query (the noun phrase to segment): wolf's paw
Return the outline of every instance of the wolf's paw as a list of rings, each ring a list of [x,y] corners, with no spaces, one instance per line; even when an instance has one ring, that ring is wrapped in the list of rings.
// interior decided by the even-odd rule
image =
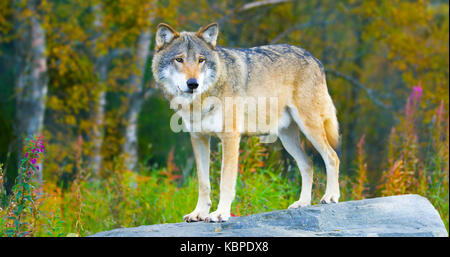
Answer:
[[[204,211],[194,210],[194,211],[187,215],[183,216],[184,221],[189,222],[195,222],[205,220],[208,216],[208,211]]]
[[[338,201],[340,196],[338,192],[336,193],[324,193],[326,194],[322,197],[321,202],[322,204],[337,203],[338,203]]]
[[[208,216],[205,220],[205,222],[227,222],[230,217],[230,212],[220,211],[221,210],[216,210],[208,215]]]
[[[312,202],[308,201],[299,200],[295,202],[288,207],[288,209],[292,209],[301,207],[310,206]]]

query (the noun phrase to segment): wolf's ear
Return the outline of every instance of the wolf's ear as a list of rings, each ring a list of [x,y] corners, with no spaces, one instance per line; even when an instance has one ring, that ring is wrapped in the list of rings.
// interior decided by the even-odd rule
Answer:
[[[198,29],[200,30],[196,33],[197,35],[198,36],[202,38],[214,48],[215,48],[218,35],[219,31],[219,28],[217,23],[213,23]]]
[[[160,23],[157,27],[156,38],[156,42],[155,49],[157,50],[161,49],[164,45],[170,43],[174,38],[179,37],[179,33],[172,28],[172,27],[167,24],[164,23]]]

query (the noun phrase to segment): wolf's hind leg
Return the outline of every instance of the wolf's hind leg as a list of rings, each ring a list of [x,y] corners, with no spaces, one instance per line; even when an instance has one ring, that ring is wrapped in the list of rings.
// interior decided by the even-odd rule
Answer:
[[[194,211],[184,216],[184,220],[188,222],[195,221],[205,220],[208,216],[211,204],[210,195],[210,183],[209,179],[210,157],[210,136],[197,133],[191,133],[191,140],[195,157],[197,169],[197,173],[199,186],[199,193],[197,205]]]
[[[313,181],[313,170],[311,161],[302,149],[300,144],[299,129],[297,125],[293,122],[286,128],[280,130],[279,135],[280,140],[286,150],[295,160],[297,164],[301,174],[302,178],[302,185],[301,190],[300,199],[289,206],[289,208],[295,208],[307,206],[311,205],[311,193]]]
[[[314,147],[320,154],[326,166],[327,177],[326,190],[325,195],[321,198],[321,203],[337,203],[340,197],[340,193],[338,180],[339,168],[339,159],[336,153],[329,143],[327,137],[324,125],[324,122],[320,116],[308,116],[299,114],[298,108],[291,108],[292,117],[300,128],[301,130]]]

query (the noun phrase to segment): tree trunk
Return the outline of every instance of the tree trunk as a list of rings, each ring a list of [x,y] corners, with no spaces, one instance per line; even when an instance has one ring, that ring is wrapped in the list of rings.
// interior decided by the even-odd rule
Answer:
[[[90,166],[92,169],[93,174],[96,178],[98,176],[102,167],[102,156],[101,151],[103,143],[104,135],[104,122],[106,99],[106,91],[102,88],[96,97],[94,104],[94,108],[92,113],[93,121],[92,134],[91,134],[93,146],[93,154],[90,160]],[[101,64],[99,73],[99,77],[106,76],[106,64]],[[100,78],[100,86],[103,87],[103,83],[105,80]]]
[[[97,45],[102,38],[103,18],[103,13],[101,5],[98,4],[93,7],[95,14],[94,26],[95,40],[93,50],[91,57],[94,63],[94,71],[97,77],[98,92],[94,93],[95,98],[93,102],[93,106],[91,116],[93,123],[91,133],[88,137],[88,139],[92,144],[92,154],[88,159],[88,167],[92,169],[92,173],[94,177],[98,177],[99,174],[102,167],[102,156],[101,152],[104,136],[104,123],[106,99],[106,88],[105,84],[108,72],[108,61],[107,55],[97,56]]]
[[[106,94],[106,86],[105,84],[107,76],[108,70],[108,64],[105,57],[98,57],[95,64],[95,72],[98,77],[98,81],[99,91],[94,102],[94,106],[92,114],[93,120],[92,136],[93,148],[93,155],[91,160],[90,167],[92,168],[93,174],[96,178],[98,176],[102,167],[102,156],[101,151],[103,143],[104,137],[104,122],[105,116]]]
[[[16,128],[18,148],[17,151],[17,157],[20,163],[22,156],[24,138],[38,134],[42,130],[45,110],[45,100],[47,92],[47,64],[45,31],[43,27],[41,17],[37,12],[40,2],[36,0],[29,0],[25,7],[20,7],[22,1],[15,1],[14,5],[17,16],[15,18],[15,29],[18,37],[15,42],[16,58],[16,80],[15,84],[16,94]],[[37,173],[37,179],[41,182],[43,177],[42,168],[42,163],[39,163],[39,169]],[[23,8],[27,8],[32,14],[27,18],[23,18]]]
[[[126,158],[126,166],[128,170],[135,170],[138,162],[138,140],[137,136],[138,128],[138,117],[144,100],[145,94],[143,85],[146,65],[150,53],[149,49],[151,41],[151,35],[150,30],[144,30],[139,37],[137,43],[135,55],[136,57],[136,65],[139,69],[139,73],[135,75],[135,73],[130,76],[128,84],[129,90],[127,100],[129,107],[125,115],[126,122],[124,132],[125,140],[123,146],[123,152]]]

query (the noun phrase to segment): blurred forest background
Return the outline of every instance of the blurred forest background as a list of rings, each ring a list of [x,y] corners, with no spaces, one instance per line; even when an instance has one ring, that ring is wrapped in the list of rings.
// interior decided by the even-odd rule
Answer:
[[[145,0],[2,0],[0,4],[0,236],[83,236],[113,228],[179,221],[196,206],[197,190],[194,159],[188,133],[172,133],[169,126],[169,120],[173,112],[159,90],[155,88],[150,67],[153,52],[155,27],[160,22],[168,23],[178,30],[197,31],[199,27],[217,21],[220,27],[218,45],[229,47],[249,47],[267,44],[285,43],[301,46],[324,63],[329,90],[338,111],[341,134],[341,201],[397,194],[418,193],[428,198],[439,211],[448,229],[449,215],[448,195],[449,169],[448,141],[449,121],[449,2],[444,0],[420,0],[416,1],[384,0],[373,1],[351,0],[336,1],[286,0],[236,1],[188,0],[159,1]],[[232,208],[235,216],[285,208],[299,197],[301,180],[297,167],[278,142],[270,145],[260,144],[255,137],[242,140],[237,195]],[[321,157],[310,150],[315,166],[314,203],[324,194],[325,173]],[[221,145],[215,140],[213,146],[212,178],[213,210],[217,204]]]

